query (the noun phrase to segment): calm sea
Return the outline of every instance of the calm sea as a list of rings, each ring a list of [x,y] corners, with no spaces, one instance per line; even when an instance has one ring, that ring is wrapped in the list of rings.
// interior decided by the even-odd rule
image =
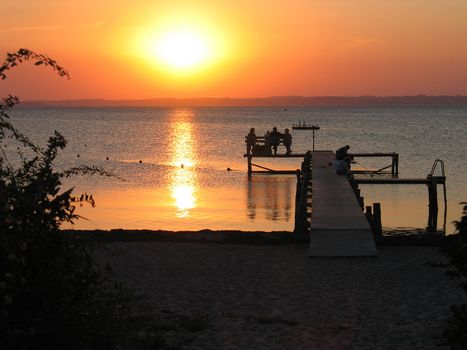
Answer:
[[[448,214],[448,233],[453,231],[452,221],[460,217],[461,208],[457,203],[467,200],[467,137],[467,107],[317,108],[186,108],[35,108],[19,107],[12,114],[13,123],[36,142],[43,144],[55,129],[60,131],[69,142],[67,148],[59,155],[58,167],[69,167],[83,164],[103,166],[125,180],[95,176],[74,178],[65,186],[75,186],[75,192],[92,193],[97,203],[95,208],[83,207],[77,210],[87,220],[79,220],[75,226],[80,229],[109,229],[113,228],[186,230],[211,229],[230,229],[276,231],[293,229],[296,177],[288,175],[255,175],[249,180],[247,176],[244,137],[253,126],[259,136],[276,126],[281,131],[299,121],[316,124],[322,128],[316,134],[316,149],[333,150],[349,143],[352,152],[398,152],[400,156],[400,177],[424,177],[430,172],[434,159],[444,159],[447,175]],[[382,202],[383,227],[426,227],[428,196],[425,185],[361,185],[366,204]],[[304,152],[312,147],[311,131],[293,131],[293,152]],[[276,169],[297,169],[301,159],[263,161],[258,159],[259,164]],[[354,167],[373,168],[390,164],[389,160],[381,159],[374,163],[364,159],[358,159]],[[440,187],[440,208],[439,223],[443,222],[442,192]]]

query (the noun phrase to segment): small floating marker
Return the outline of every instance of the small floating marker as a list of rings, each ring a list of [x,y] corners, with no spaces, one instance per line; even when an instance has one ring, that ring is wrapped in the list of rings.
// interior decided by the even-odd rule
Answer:
[[[142,160],[139,160],[140,165],[142,162]]]
[[[227,167],[227,171],[231,171],[233,170],[229,167]]]
[[[109,157],[106,157],[106,160],[109,160]]]
[[[80,157],[79,153],[78,155],[77,153],[77,157]]]
[[[84,144],[84,147],[87,147],[87,144]]]
[[[182,170],[184,168],[184,164],[182,162],[181,166]]]
[[[285,108],[284,111],[287,111],[287,108]]]

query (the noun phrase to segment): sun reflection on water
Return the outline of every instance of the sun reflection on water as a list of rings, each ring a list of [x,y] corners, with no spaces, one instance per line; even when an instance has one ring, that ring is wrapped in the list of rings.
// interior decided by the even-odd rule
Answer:
[[[170,150],[171,159],[170,164],[172,168],[170,172],[169,189],[173,200],[173,204],[177,210],[176,215],[181,218],[189,217],[192,209],[196,208],[197,200],[196,196],[197,190],[197,177],[195,169],[197,162],[197,158],[196,154],[197,144],[192,121],[193,113],[189,110],[175,110],[173,117],[173,121],[170,136],[171,141]]]

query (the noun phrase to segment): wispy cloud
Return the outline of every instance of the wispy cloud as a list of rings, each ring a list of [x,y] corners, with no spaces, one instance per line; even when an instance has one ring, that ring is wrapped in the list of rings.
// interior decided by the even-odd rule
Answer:
[[[103,26],[107,23],[105,22],[97,22],[93,23],[88,23],[69,25],[61,25],[39,26],[18,27],[12,28],[0,28],[0,33],[18,32],[29,31],[44,31],[64,29],[68,29],[85,28]]]

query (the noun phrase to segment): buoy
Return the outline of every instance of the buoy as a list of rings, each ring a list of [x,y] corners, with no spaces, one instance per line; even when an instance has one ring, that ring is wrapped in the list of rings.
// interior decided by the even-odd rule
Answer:
[[[227,171],[231,171],[233,170],[229,167],[228,166]]]
[[[184,164],[181,164],[181,168],[183,169],[184,168]]]
[[[142,162],[142,160],[139,160],[140,165]]]
[[[80,157],[79,153],[78,155],[77,153],[77,157]]]
[[[106,157],[106,160],[109,160],[109,157]]]

